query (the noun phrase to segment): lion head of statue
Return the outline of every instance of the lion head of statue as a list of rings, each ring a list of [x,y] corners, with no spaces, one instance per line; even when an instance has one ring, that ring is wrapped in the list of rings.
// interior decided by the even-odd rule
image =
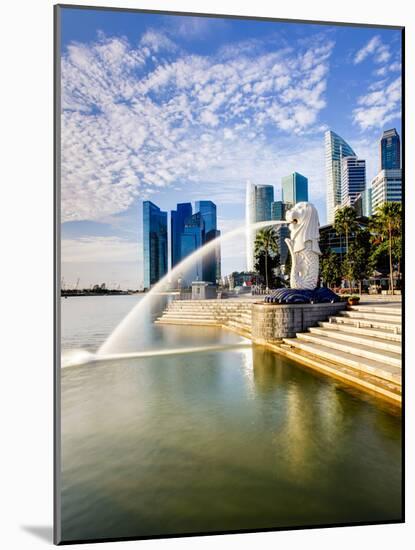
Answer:
[[[289,221],[290,236],[293,243],[294,252],[300,252],[306,248],[309,248],[318,254],[321,254],[318,242],[319,242],[319,222],[317,210],[310,202],[299,202],[286,212],[286,221]],[[306,245],[306,241],[310,241],[311,245]]]

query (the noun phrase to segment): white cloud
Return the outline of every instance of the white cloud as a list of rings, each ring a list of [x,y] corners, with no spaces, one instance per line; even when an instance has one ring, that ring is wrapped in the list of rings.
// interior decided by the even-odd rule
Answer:
[[[379,35],[376,35],[368,41],[368,43],[356,53],[354,59],[354,63],[357,64],[363,61],[366,57],[375,52],[377,48],[381,45],[381,40]]]
[[[353,120],[364,130],[374,127],[381,127],[395,118],[399,118],[401,114],[401,78],[399,77],[382,89],[373,91],[358,98],[358,107],[353,110]]]
[[[141,46],[147,46],[153,53],[157,53],[162,50],[166,50],[174,52],[178,49],[175,43],[171,40],[164,34],[158,31],[153,29],[149,29],[143,36],[140,42]]]
[[[357,105],[353,111],[353,119],[354,123],[359,125],[362,130],[381,127],[390,121],[401,116],[401,79],[397,78],[393,80],[392,72],[400,72],[401,68],[400,62],[398,57],[394,62],[389,63],[391,56],[390,47],[383,43],[379,35],[376,35],[361,49],[357,52],[354,58],[354,63],[357,64],[363,61],[366,57],[371,56],[374,63],[383,65],[374,70],[373,74],[380,79],[373,82],[368,86],[367,93],[358,97],[357,101]]]
[[[317,41],[301,48],[295,53],[286,48],[253,56],[227,51],[226,58],[220,55],[211,57],[188,55],[179,50],[169,38],[155,31],[148,31],[135,48],[123,39],[103,37],[92,45],[71,44],[62,59],[62,220],[98,220],[126,209],[139,197],[146,197],[158,188],[189,180],[209,170],[215,171],[228,151],[229,143],[243,137],[252,151],[261,146],[264,133],[278,131],[299,135],[318,130],[318,114],[324,107],[328,63],[334,43]],[[253,168],[258,166],[256,159],[252,159]]]
[[[401,70],[401,64],[399,60],[388,65],[385,65],[374,71],[375,76],[383,76],[381,77],[388,75],[388,73],[393,72],[400,72]]]
[[[357,51],[354,58],[354,64],[358,64],[365,60],[369,56],[373,56],[375,63],[384,63],[390,60],[391,55],[389,46],[384,44],[381,40],[380,36],[376,35],[368,41],[364,47]]]
[[[137,243],[123,240],[117,237],[82,237],[77,239],[62,239],[61,244],[61,250],[62,262],[66,262],[70,263],[75,262],[81,263],[104,262],[138,262],[138,247]]]
[[[167,30],[175,36],[179,36],[186,40],[194,40],[199,38],[203,38],[226,27],[226,21],[222,19],[215,19],[204,17],[181,16],[170,18],[169,19]]]

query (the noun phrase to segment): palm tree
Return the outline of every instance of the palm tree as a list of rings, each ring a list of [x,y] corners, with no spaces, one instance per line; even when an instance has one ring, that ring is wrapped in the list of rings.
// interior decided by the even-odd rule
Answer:
[[[274,255],[278,253],[278,237],[274,227],[271,226],[258,231],[256,235],[255,242],[255,257],[257,257],[263,253],[265,257],[265,273],[266,287],[268,290],[268,258],[270,254]]]
[[[371,223],[371,229],[375,234],[375,238],[382,240],[387,239],[388,243],[390,282],[390,289],[393,295],[394,294],[393,271],[393,237],[400,237],[402,224],[402,208],[401,203],[393,202],[388,202],[378,207]]]
[[[349,235],[358,229],[357,217],[356,212],[354,208],[350,206],[345,206],[337,211],[335,215],[334,228],[338,235],[345,235],[346,243],[346,255],[348,251],[349,241]]]

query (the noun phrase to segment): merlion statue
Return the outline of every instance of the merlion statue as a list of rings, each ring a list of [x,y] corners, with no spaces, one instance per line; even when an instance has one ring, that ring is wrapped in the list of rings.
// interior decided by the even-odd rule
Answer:
[[[289,222],[290,238],[286,238],[285,241],[291,255],[292,265],[290,277],[290,285],[292,289],[302,289],[315,290],[317,285],[319,272],[319,256],[321,253],[319,246],[319,222],[317,210],[310,202],[299,202],[292,207],[286,214],[286,221]]]

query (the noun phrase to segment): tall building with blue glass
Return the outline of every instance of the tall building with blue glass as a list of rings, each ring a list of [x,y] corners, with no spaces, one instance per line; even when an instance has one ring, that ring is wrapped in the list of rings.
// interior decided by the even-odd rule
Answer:
[[[400,138],[395,128],[384,131],[380,143],[380,170],[393,170],[401,168],[400,155]]]
[[[255,221],[258,222],[263,221],[267,221],[271,219],[271,205],[274,200],[274,187],[271,185],[255,185]]]
[[[285,238],[289,237],[290,233],[288,225],[279,225],[275,227],[275,231],[277,235],[278,243],[278,248],[280,259],[280,264],[285,265],[288,254],[288,247],[285,241]],[[291,203],[285,203],[282,201],[276,201],[272,203],[271,210],[271,219],[280,221],[281,220],[285,220],[285,215],[287,210],[291,207]]]
[[[342,159],[341,178],[341,206],[352,206],[357,197],[366,189],[366,163],[364,159],[359,159],[355,156],[349,156]]]
[[[181,237],[181,259],[185,258],[194,252],[204,244],[205,240],[205,233],[203,217],[199,211],[186,219]],[[203,258],[201,257],[194,261],[191,267],[182,274],[187,283],[190,284],[192,281],[203,280]]]
[[[272,185],[255,185],[248,181],[246,188],[246,237],[246,255],[247,271],[254,271],[254,243],[256,235],[256,231],[251,228],[252,224],[263,221],[271,220],[271,205],[274,201],[274,189]]]
[[[325,150],[327,196],[326,200],[327,216],[327,223],[331,225],[334,221],[336,207],[341,204],[341,162],[344,157],[352,156],[355,157],[356,155],[352,148],[341,136],[330,130],[325,133]]]
[[[192,207],[191,203],[181,203],[177,205],[176,210],[171,211],[171,268],[173,268],[182,260],[181,251],[181,236],[184,230],[186,220],[192,216]]]
[[[212,201],[208,200],[204,200],[200,201],[195,201],[195,212],[199,212],[204,222],[205,232],[206,234],[213,230],[217,230],[217,218],[216,205]]]
[[[204,244],[218,237],[220,233],[217,229],[217,211],[215,203],[209,200],[195,201],[195,211],[201,214],[204,224]],[[220,246],[218,245],[214,250],[205,254],[203,261],[203,281],[214,283],[220,278]]]
[[[282,202],[286,204],[295,204],[303,201],[308,202],[308,179],[304,176],[296,172],[294,172],[287,176],[283,177],[281,181],[282,187]]]
[[[144,279],[144,288],[149,288],[158,282],[167,272],[168,268],[167,213],[160,210],[160,208],[150,201],[143,201],[143,257]]]

